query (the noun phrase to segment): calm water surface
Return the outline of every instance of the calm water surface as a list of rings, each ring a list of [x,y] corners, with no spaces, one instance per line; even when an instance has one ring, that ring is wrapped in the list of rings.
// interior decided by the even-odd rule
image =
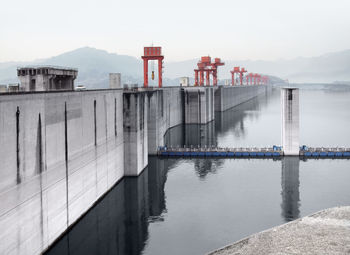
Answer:
[[[86,214],[47,254],[203,254],[238,240],[246,236],[309,214],[325,208],[350,204],[350,160],[334,160],[330,159],[302,161],[293,157],[287,157],[281,160],[251,159],[162,159],[150,156],[148,168],[138,177],[125,178],[95,207]],[[166,134],[166,144],[179,145],[259,146],[280,144],[281,115],[279,90],[270,94],[259,97],[224,113],[216,113],[216,121],[206,126],[194,125],[174,128]],[[300,143],[311,146],[350,146],[350,92],[312,91],[300,90]]]

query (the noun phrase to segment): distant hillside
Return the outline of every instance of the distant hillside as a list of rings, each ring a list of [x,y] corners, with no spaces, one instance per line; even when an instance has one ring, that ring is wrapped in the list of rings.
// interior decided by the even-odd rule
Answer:
[[[134,57],[125,55],[120,55],[97,49],[88,47],[84,47],[51,58],[29,62],[14,62],[0,63],[0,84],[5,84],[14,82],[18,82],[15,69],[19,66],[34,65],[53,65],[73,67],[78,68],[79,72],[76,84],[82,84],[90,88],[99,88],[108,87],[108,74],[112,72],[118,72],[122,73],[122,83],[134,83],[143,84],[143,73],[142,61]],[[266,74],[287,79],[291,82],[298,82],[329,83],[335,81],[350,81],[350,50],[333,53],[311,58],[298,58],[291,60],[265,61],[254,61],[246,60],[240,61],[226,60],[222,58],[226,65],[219,68],[219,79],[230,79],[230,71],[235,66],[243,66],[247,68],[249,72]],[[165,85],[178,85],[178,77],[185,76],[191,77],[192,84],[193,82],[194,69],[198,59],[191,60],[176,62],[165,62],[163,76]]]
[[[238,60],[227,60],[223,59],[226,65],[219,68],[219,78],[230,78],[230,70],[232,70],[234,66],[245,66],[249,72],[268,74],[286,79],[292,82],[321,83],[327,83],[341,80],[342,81],[350,81],[350,50],[349,50],[339,52],[326,54],[318,57],[305,58],[301,57],[290,60],[264,61]],[[171,78],[181,76],[193,76],[193,69],[199,59],[175,62],[166,63],[167,76]]]
[[[44,60],[32,62],[18,62],[4,63],[0,64],[0,83],[4,83],[17,82],[16,71],[17,66],[36,65],[51,65],[64,66],[78,68],[79,72],[76,84],[83,84],[91,88],[99,88],[108,86],[108,74],[112,72],[118,72],[122,73],[123,82],[132,83],[137,83],[141,81],[142,75],[142,66],[141,61],[134,57],[124,55],[120,55],[88,47],[84,47]]]

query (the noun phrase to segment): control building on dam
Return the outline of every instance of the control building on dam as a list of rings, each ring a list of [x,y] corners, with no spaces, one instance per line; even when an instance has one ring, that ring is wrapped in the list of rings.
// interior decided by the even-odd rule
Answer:
[[[269,89],[267,85],[245,85],[239,86],[149,88],[134,90],[112,89],[78,91],[43,91],[0,94],[0,153],[1,157],[0,170],[0,240],[7,240],[0,243],[0,254],[36,254],[45,250],[96,203],[100,198],[125,176],[137,176],[148,166],[148,155],[156,154],[158,147],[164,145],[167,130],[180,124],[205,124],[214,120],[216,112],[226,110],[253,98]],[[60,89],[63,85],[71,88],[76,73],[72,72],[58,78],[52,77],[47,86],[48,90],[60,79]],[[27,87],[28,91],[39,84],[30,77]]]

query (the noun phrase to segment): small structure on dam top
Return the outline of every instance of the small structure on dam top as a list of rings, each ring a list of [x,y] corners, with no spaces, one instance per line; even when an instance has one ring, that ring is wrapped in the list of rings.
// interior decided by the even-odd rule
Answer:
[[[282,147],[285,155],[299,155],[299,95],[299,90],[295,88],[283,88],[281,91],[282,128]]]
[[[109,88],[114,89],[118,88],[122,88],[121,83],[121,73],[109,73]]]
[[[74,81],[76,78],[79,70],[72,68],[61,67],[45,66],[41,66],[39,67],[22,67],[17,69],[17,74],[20,81],[20,91],[44,91],[67,90],[74,90]]]

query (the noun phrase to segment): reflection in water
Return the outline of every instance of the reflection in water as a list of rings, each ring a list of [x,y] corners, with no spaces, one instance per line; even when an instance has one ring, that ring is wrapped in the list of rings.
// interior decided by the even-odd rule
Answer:
[[[230,109],[223,112],[215,112],[215,124],[216,136],[220,135],[225,136],[229,132],[233,132],[236,137],[245,137],[245,129],[244,124],[246,118],[250,118],[255,119],[259,118],[261,113],[261,109],[268,104],[268,99],[276,95],[271,93],[270,91],[265,94],[254,98],[233,108]]]
[[[167,169],[173,166],[174,161],[170,161],[157,160],[157,158],[150,158],[149,163],[152,170],[145,169],[139,177],[129,177],[125,178],[119,183],[92,209],[66,234],[51,248],[46,254],[111,254],[128,254],[132,255],[141,254],[144,249],[148,236],[148,226],[150,221],[157,221],[162,220],[162,215],[165,211],[165,200],[164,187],[166,179]]]
[[[201,159],[195,159],[194,162],[194,168],[198,177],[201,179],[199,180],[205,180],[205,177],[210,173],[214,174],[216,173],[218,168],[224,163],[224,159],[218,159],[210,158],[212,159],[207,158],[203,158]]]
[[[282,160],[282,164],[281,183],[282,189],[281,193],[282,197],[282,202],[281,206],[282,210],[282,215],[285,221],[291,221],[296,219],[300,217],[300,213],[299,206],[300,208],[299,178],[299,157],[283,157]]]

